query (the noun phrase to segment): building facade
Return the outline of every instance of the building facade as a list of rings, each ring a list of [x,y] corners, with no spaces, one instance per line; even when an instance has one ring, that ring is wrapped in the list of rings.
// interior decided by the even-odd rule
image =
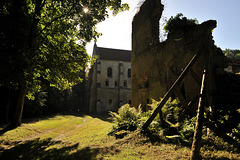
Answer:
[[[97,59],[95,63],[91,68],[89,72],[89,76],[88,83],[90,93],[89,94],[89,101],[88,99],[89,107],[89,113],[101,113],[111,111],[117,111],[119,107],[127,103],[131,103],[131,51],[98,47],[97,48],[96,42],[93,49],[93,56],[97,56]]]

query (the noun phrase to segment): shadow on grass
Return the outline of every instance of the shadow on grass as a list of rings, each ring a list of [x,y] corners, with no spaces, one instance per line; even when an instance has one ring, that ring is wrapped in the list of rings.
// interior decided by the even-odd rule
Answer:
[[[1,136],[5,133],[18,127],[14,127],[10,125],[5,126],[4,128],[0,129],[0,136]]]
[[[109,113],[105,112],[106,113],[94,114],[86,114],[82,112],[67,112],[59,115],[67,115],[81,117],[87,116],[91,116],[93,118],[97,118],[103,121],[109,122],[113,122]]]
[[[66,159],[70,160],[75,159],[88,160],[95,159],[98,154],[104,155],[105,154],[116,154],[120,151],[112,147],[98,148],[94,148],[86,147],[82,149],[79,150],[77,149],[79,145],[77,142],[76,144],[67,146],[60,141],[53,141],[50,139],[40,140],[38,137],[38,139],[27,141],[23,143],[17,144],[15,146],[10,149],[0,150],[0,159],[3,160],[19,160],[17,159],[26,160],[34,159],[47,160],[53,159],[62,160],[66,160]],[[60,148],[56,148],[46,149],[50,146],[56,145],[57,144],[64,146],[65,147]]]
[[[212,157],[212,154],[209,154],[209,150],[210,152],[219,151],[226,151],[230,153],[236,154],[240,153],[239,150],[240,152],[239,148],[232,148],[234,147],[230,145],[226,146],[225,147],[223,143],[218,143],[213,141],[205,140],[203,139],[202,141],[203,147],[206,152],[205,154],[204,150],[202,153],[203,155],[202,159],[215,160],[239,160],[239,158],[227,158],[227,157],[223,155],[224,156],[219,155],[218,157]],[[188,143],[180,140],[181,139],[176,138],[170,139],[165,138],[155,134],[153,134],[149,132],[145,132],[144,135],[149,138],[142,143],[146,143],[148,141],[152,143],[152,145],[158,145],[162,143],[167,144],[172,144],[178,146],[179,148],[184,147],[191,149],[192,145],[192,143]]]
[[[97,118],[103,121],[109,122],[113,122],[113,120],[112,120],[110,115],[108,113],[104,113],[102,114],[92,114],[88,115],[94,118]]]

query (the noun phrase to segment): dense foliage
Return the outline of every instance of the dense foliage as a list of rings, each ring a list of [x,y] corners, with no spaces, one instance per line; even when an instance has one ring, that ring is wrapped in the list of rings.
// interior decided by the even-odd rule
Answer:
[[[159,115],[155,118],[148,128],[147,133],[158,137],[163,140],[163,139],[168,141],[175,142],[187,145],[191,145],[193,139],[193,135],[195,130],[196,116],[191,117],[185,114],[183,109],[180,104],[179,100],[175,99],[173,100],[170,98],[167,102],[162,109],[162,113],[164,120],[164,124],[165,125],[161,126]],[[110,112],[111,117],[112,116],[116,123],[111,132],[111,134],[115,134],[116,137],[122,137],[118,135],[124,134],[122,136],[126,136],[127,131],[134,131],[141,128],[142,126],[150,116],[155,108],[156,108],[159,102],[152,100],[154,102],[150,105],[152,109],[147,112],[142,112],[140,105],[138,109],[130,107],[128,104],[123,106],[119,108],[118,113]],[[234,115],[235,110],[232,110],[228,108],[226,113],[223,114],[224,110],[219,109],[218,114],[215,118],[218,118],[213,120],[221,133],[225,133],[228,138],[231,138],[233,143],[240,143],[240,123],[232,123]],[[209,117],[205,113],[205,120],[203,129],[204,137],[213,135],[207,132],[207,128],[209,127],[208,120]],[[219,135],[216,131],[215,135]],[[223,126],[229,126],[224,128]]]
[[[228,49],[224,49],[226,50],[223,50],[224,55],[228,57],[229,58],[236,59],[240,59],[240,50],[236,49],[237,50]]]
[[[171,97],[167,102],[162,109],[164,120],[164,126],[161,126],[159,115],[158,115],[150,125],[148,129],[148,132],[152,134],[163,135],[171,140],[172,136],[176,138],[177,137],[183,141],[187,141],[193,137],[195,120],[197,118],[190,118],[183,115],[183,111],[179,105],[179,101],[175,99],[176,100],[171,100]],[[138,109],[134,108],[131,107],[127,104],[118,109],[118,113],[110,112],[110,114],[116,122],[116,126],[114,126],[111,133],[115,133],[116,136],[120,133],[118,132],[122,133],[122,130],[126,130],[133,131],[139,129],[141,129],[142,126],[150,116],[155,108],[156,108],[159,102],[152,99],[153,103],[149,105],[152,109],[146,112],[142,112],[141,110],[141,106],[138,107]]]
[[[180,30],[180,29],[184,31],[189,29],[190,27],[194,26],[199,23],[198,22],[196,19],[189,19],[185,17],[184,17],[182,13],[178,13],[175,17],[172,16],[167,22],[163,29],[168,32],[171,33],[176,30]]]
[[[17,96],[11,100],[10,106],[14,106],[13,117],[15,125],[19,125],[24,102],[25,94],[29,99],[34,99],[34,93],[38,92],[43,88],[45,84],[61,89],[66,89],[82,81],[81,76],[85,66],[91,58],[87,55],[85,47],[86,43],[93,39],[97,39],[100,35],[96,29],[96,24],[105,20],[108,16],[108,9],[112,10],[114,15],[121,11],[128,9],[128,4],[121,4],[121,0],[98,1],[94,0],[87,1],[83,0],[1,0],[0,5],[0,65],[1,69],[0,74],[0,87],[11,91],[10,97]]]
[[[120,0],[104,1],[74,1],[56,0],[52,1],[48,0],[38,0],[34,1],[30,0],[21,0],[17,1],[11,0],[3,0],[1,3],[1,8],[0,12],[1,18],[1,32],[0,36],[1,42],[1,68],[3,68],[0,73],[1,79],[1,85],[16,87],[23,81],[27,81],[29,93],[40,88],[40,84],[43,79],[49,81],[51,85],[61,89],[65,89],[81,81],[79,75],[83,70],[86,63],[89,59],[85,49],[85,44],[94,38],[95,39],[101,34],[96,31],[96,24],[104,20],[108,15],[107,7],[110,7],[115,15],[119,11],[127,8],[126,4],[122,5]],[[83,10],[84,6],[90,9],[86,14]]]
[[[84,83],[82,83],[69,88],[71,89],[64,90],[60,90],[54,87],[49,87],[43,91],[41,91],[35,94],[35,98],[34,100],[30,100],[26,98],[24,108],[23,114],[23,118],[31,118],[44,116],[48,115],[59,114],[70,114],[83,113],[87,111],[85,107],[85,96],[84,98],[85,92]]]

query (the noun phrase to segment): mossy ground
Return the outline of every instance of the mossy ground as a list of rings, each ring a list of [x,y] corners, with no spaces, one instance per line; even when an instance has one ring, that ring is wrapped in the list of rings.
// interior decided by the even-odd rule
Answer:
[[[83,160],[96,159],[125,159],[129,160],[142,159],[164,159],[162,160],[180,159],[185,160],[189,158],[190,154],[190,147],[184,147],[178,144],[165,143],[151,140],[150,138],[141,134],[137,131],[131,133],[121,139],[116,139],[112,136],[108,136],[113,124],[112,122],[108,120],[106,116],[97,116],[99,117],[83,115],[60,115],[38,120],[32,120],[24,123],[18,128],[4,132],[2,131],[0,137],[0,160],[6,159],[9,160],[25,159],[27,160],[32,159],[36,160],[45,159],[49,160],[54,159],[79,159]],[[203,159],[240,159],[240,155],[234,151],[224,150],[218,150],[215,148],[206,148],[202,147],[202,155]]]

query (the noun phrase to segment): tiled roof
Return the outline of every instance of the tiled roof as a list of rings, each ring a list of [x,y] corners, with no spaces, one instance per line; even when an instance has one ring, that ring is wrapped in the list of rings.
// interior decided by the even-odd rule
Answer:
[[[108,60],[123,61],[129,61],[130,63],[131,59],[131,51],[127,50],[113,49],[109,48],[97,47],[99,56],[99,59],[104,60]]]

